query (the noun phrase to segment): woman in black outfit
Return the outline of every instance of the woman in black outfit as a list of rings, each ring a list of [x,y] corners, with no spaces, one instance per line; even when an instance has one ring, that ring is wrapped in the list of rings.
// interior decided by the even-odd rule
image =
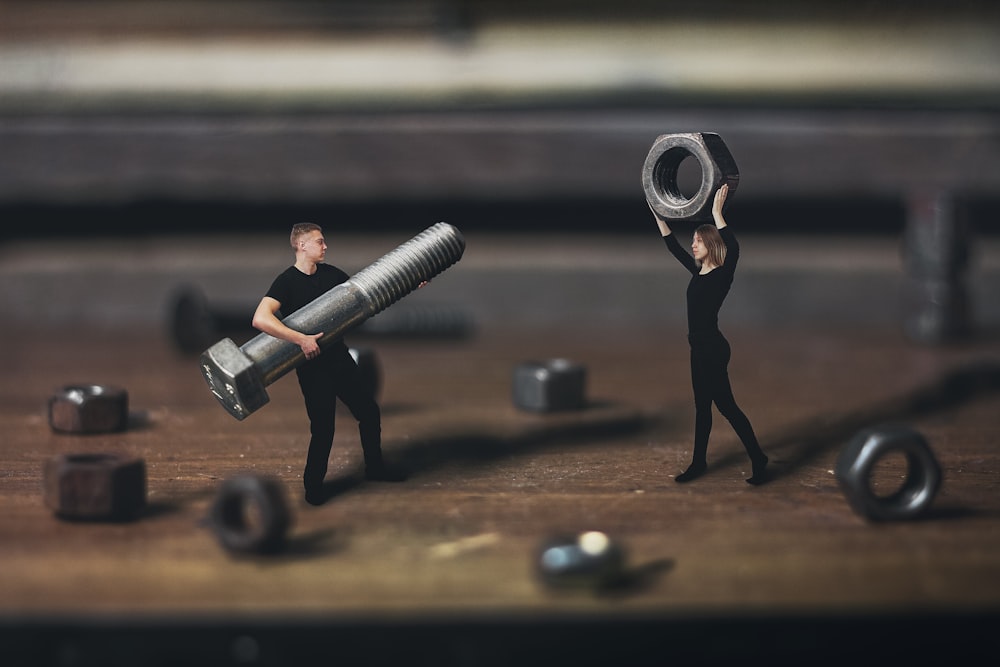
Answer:
[[[695,231],[692,246],[693,257],[683,249],[665,222],[654,213],[654,217],[668,249],[692,275],[687,291],[688,337],[691,350],[691,371],[696,413],[694,447],[691,465],[674,479],[678,482],[687,482],[701,476],[707,469],[707,447],[712,424],[712,402],[730,423],[741,440],[752,462],[752,475],[746,482],[756,485],[764,482],[768,459],[759,445],[749,420],[736,403],[728,375],[728,365],[731,354],[730,345],[718,328],[718,313],[731,286],[739,256],[739,245],[721,213],[729,190],[724,184],[715,194],[712,211],[715,225],[701,225]]]

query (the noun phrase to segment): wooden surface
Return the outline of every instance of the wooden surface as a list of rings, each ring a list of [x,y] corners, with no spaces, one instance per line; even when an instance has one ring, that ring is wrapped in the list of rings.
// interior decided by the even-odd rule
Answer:
[[[300,491],[308,429],[295,380],[287,376],[270,387],[271,403],[241,423],[228,416],[209,393],[193,359],[177,353],[159,331],[5,331],[2,350],[0,470],[0,628],[13,654],[31,656],[27,664],[115,664],[120,655],[141,656],[151,664],[192,651],[216,663],[292,664],[311,649],[335,657],[372,648],[375,663],[506,664],[545,652],[659,664],[663,655],[724,661],[755,654],[782,660],[913,655],[939,650],[966,657],[993,647],[985,629],[1000,609],[1000,451],[996,376],[965,372],[996,367],[1000,343],[990,338],[938,349],[909,344],[896,330],[730,329],[734,389],[772,460],[774,479],[762,487],[747,486],[748,462],[728,424],[716,414],[707,476],[683,487],[672,480],[689,460],[693,418],[684,332],[673,327],[598,333],[580,329],[484,331],[464,341],[367,340],[382,364],[384,452],[411,472],[401,485],[363,482],[356,424],[341,412],[328,480],[338,493],[323,507],[307,506]],[[880,421],[904,422],[924,432],[944,469],[944,483],[927,518],[912,522],[869,524],[850,510],[832,474],[838,452],[856,429]],[[149,511],[139,520],[121,525],[59,521],[42,503],[41,476],[44,460],[59,453],[124,450],[147,462]],[[294,519],[286,551],[271,557],[234,557],[219,547],[205,517],[222,480],[241,471],[276,476],[285,484]],[[553,533],[602,529],[626,547],[632,584],[609,594],[548,591],[534,576],[535,551]],[[44,404],[55,387],[72,382],[116,383],[130,390],[132,427],[124,434],[63,436],[48,429]],[[586,363],[591,407],[578,413],[539,415],[517,412],[510,401],[511,371],[520,361],[559,356]],[[889,459],[876,481],[888,488],[899,482],[904,464]]]

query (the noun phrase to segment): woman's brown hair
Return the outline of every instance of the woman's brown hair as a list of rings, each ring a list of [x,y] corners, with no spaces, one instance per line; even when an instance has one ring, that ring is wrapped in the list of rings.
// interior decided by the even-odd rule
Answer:
[[[726,247],[717,228],[713,225],[707,224],[697,227],[694,233],[699,236],[707,251],[707,258],[715,267],[721,267],[724,263],[726,256]]]

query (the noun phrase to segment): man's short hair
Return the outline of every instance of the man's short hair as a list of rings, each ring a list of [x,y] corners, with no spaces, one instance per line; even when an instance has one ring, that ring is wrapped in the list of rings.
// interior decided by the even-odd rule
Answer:
[[[293,224],[290,236],[290,242],[293,249],[296,248],[300,237],[311,232],[316,231],[322,232],[322,228],[317,224],[308,222]]]

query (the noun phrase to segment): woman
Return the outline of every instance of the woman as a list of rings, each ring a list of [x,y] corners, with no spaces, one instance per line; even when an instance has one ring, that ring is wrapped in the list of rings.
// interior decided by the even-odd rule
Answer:
[[[654,212],[654,217],[668,249],[692,275],[687,291],[688,337],[691,350],[691,371],[696,413],[694,447],[691,465],[675,478],[675,482],[688,482],[702,475],[707,469],[707,447],[712,424],[712,402],[730,423],[741,440],[752,462],[752,475],[746,482],[756,485],[764,482],[768,458],[760,448],[749,420],[736,403],[728,375],[728,365],[731,353],[729,343],[718,328],[718,314],[732,283],[739,256],[739,246],[722,213],[729,186],[724,184],[715,194],[712,211],[715,225],[701,225],[695,231],[692,246],[693,257],[683,249],[665,222]]]

